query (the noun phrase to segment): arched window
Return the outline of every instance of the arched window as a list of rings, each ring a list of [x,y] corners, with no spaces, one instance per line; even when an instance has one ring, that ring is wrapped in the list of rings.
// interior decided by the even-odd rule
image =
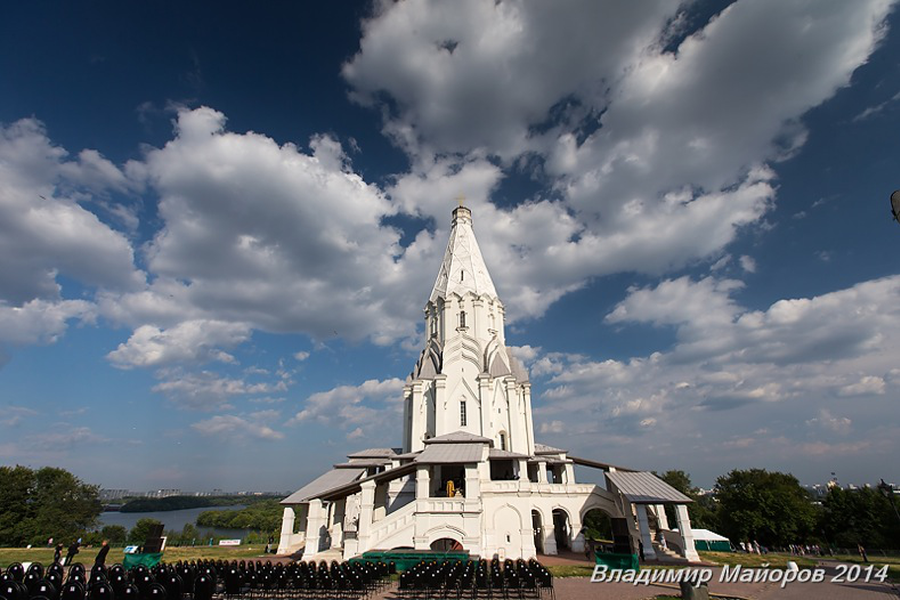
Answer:
[[[437,335],[437,315],[433,315],[431,318],[430,327],[430,333],[431,337],[436,337]]]
[[[460,311],[459,316],[459,327],[461,328],[465,328],[466,326],[466,315],[465,311]]]
[[[460,403],[460,426],[465,427],[467,424],[467,410],[466,401],[462,400]]]

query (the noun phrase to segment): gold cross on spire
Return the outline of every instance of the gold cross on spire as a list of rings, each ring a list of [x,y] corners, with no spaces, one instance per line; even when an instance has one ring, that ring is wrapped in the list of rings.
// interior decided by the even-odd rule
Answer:
[[[466,198],[464,194],[460,194],[456,199],[459,203],[459,207],[464,207],[464,203]]]

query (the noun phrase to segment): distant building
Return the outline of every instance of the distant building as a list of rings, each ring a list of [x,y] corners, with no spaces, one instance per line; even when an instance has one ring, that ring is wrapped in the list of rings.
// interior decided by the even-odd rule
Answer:
[[[126,489],[101,489],[99,493],[99,499],[102,501],[110,501],[122,499],[126,497],[134,496],[136,494]]]
[[[278,553],[287,554],[303,549],[303,559],[350,558],[372,549],[464,549],[478,555],[516,558],[584,549],[583,523],[588,512],[597,509],[612,518],[619,547],[636,554],[642,542],[645,556],[654,559],[664,535],[669,547],[680,546],[682,556],[698,560],[686,506],[691,500],[649,472],[641,472],[570,456],[566,450],[535,442],[532,414],[529,374],[505,344],[505,308],[497,294],[474,235],[471,210],[462,206],[454,210],[449,242],[436,281],[424,309],[425,331],[424,348],[403,390],[402,448],[374,448],[348,454],[348,459],[286,498]],[[606,488],[575,481],[575,464],[600,469],[605,473]],[[675,505],[679,531],[669,530],[664,504]]]

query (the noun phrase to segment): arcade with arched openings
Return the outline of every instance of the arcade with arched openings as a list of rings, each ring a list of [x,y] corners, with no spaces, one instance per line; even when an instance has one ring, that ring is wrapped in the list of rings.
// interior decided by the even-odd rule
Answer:
[[[612,552],[614,543],[612,523],[612,517],[605,511],[597,507],[587,510],[582,516],[582,524],[584,529],[585,545],[585,553],[592,559],[597,552]]]

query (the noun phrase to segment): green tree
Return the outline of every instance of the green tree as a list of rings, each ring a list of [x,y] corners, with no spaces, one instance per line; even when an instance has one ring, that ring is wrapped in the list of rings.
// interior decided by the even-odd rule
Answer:
[[[35,488],[33,494],[33,500],[37,507],[34,517],[34,531],[33,542],[46,540],[48,534],[60,539],[70,539],[79,537],[82,533],[95,527],[102,508],[99,498],[99,487],[85,484],[65,469],[45,467],[35,471]]]
[[[26,530],[27,524],[31,521],[34,507],[31,498],[31,491],[34,485],[34,474],[31,469],[21,466],[9,467],[3,465],[0,469],[0,545],[7,546],[21,546],[26,544],[30,534]]]
[[[605,513],[599,509],[592,509],[585,515],[583,524],[587,531],[585,533],[587,539],[594,540],[612,541],[612,527],[610,517]]]
[[[165,535],[167,536],[167,546],[179,546],[192,545],[199,537],[199,530],[191,523],[186,523],[181,531],[179,532],[172,530],[166,531]]]
[[[238,510],[203,511],[196,520],[199,526],[240,529],[250,529],[259,531],[272,532],[279,531],[283,509],[278,500],[265,500]]]
[[[149,518],[140,518],[128,534],[128,541],[135,544],[143,544],[149,536],[150,531],[153,526],[162,524],[161,522],[155,519]]]
[[[717,514],[718,505],[712,495],[699,495],[699,489],[693,485],[689,474],[682,470],[669,470],[659,477],[678,491],[691,498],[693,502],[689,507],[689,511],[692,527],[704,528],[714,530],[718,528]],[[667,505],[665,509],[671,527],[676,526],[675,510],[673,505]]]
[[[26,467],[0,467],[0,545],[18,545],[44,543],[50,537],[60,540],[73,540],[96,526],[101,507],[98,497],[98,488],[84,483],[69,472],[58,468],[44,467],[35,471]]]
[[[853,490],[845,490],[839,487],[832,487],[822,502],[822,509],[819,522],[819,530],[831,544],[843,548],[855,548],[858,543],[867,548],[895,548],[900,535],[900,525],[887,498],[876,489],[864,488]]]
[[[716,486],[716,496],[719,506],[719,531],[736,543],[740,541],[755,540],[766,546],[785,546],[789,544],[805,542],[814,531],[817,517],[816,510],[808,494],[793,475],[761,469],[733,470],[729,474],[718,478]]]
[[[111,545],[120,545],[126,543],[128,530],[124,526],[118,525],[107,525],[102,528],[100,532],[102,539],[107,539]]]
[[[660,478],[678,491],[689,496],[695,493],[696,489],[692,484],[689,474],[682,470],[668,470]]]

